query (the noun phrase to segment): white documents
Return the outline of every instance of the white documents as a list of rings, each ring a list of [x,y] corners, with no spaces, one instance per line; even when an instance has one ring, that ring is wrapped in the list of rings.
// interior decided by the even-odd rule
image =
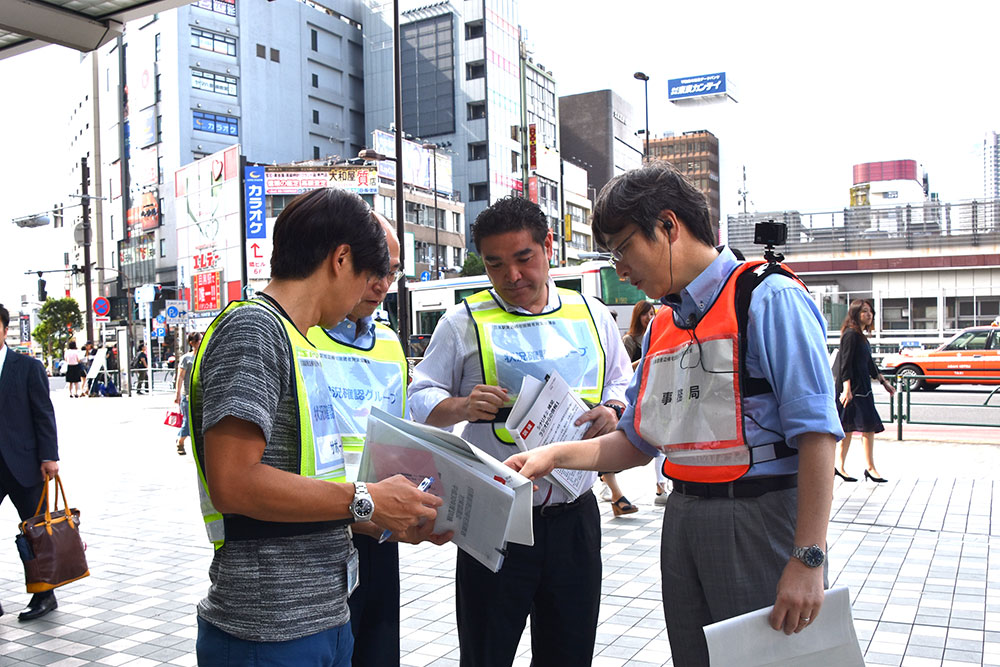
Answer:
[[[801,632],[789,636],[770,627],[768,619],[772,606],[706,626],[704,630],[708,645],[711,667],[737,666],[742,667],[864,667],[864,662],[854,626],[848,587],[836,587],[825,592],[825,599],[818,617]]]
[[[444,503],[438,510],[433,533],[438,534],[453,530],[455,544],[496,573],[502,565],[507,542],[533,545],[532,510],[532,482],[460,437],[437,428],[397,418],[375,407],[368,417],[366,440],[360,464],[358,480],[374,483],[400,473],[418,485],[425,477],[435,477],[429,492],[443,499]]]
[[[553,370],[544,382],[528,375],[524,376],[520,390],[505,425],[522,452],[555,442],[562,442],[581,439],[590,426],[590,421],[575,427],[575,421],[590,408],[571,391],[569,385]],[[591,487],[593,478],[590,471],[555,469],[546,479],[561,488],[574,500]]]

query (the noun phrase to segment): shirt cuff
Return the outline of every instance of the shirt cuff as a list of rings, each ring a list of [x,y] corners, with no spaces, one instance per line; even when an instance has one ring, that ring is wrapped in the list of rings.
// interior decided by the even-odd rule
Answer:
[[[443,401],[453,396],[446,389],[435,387],[425,387],[415,394],[408,396],[409,411],[413,420],[424,424],[432,411]]]

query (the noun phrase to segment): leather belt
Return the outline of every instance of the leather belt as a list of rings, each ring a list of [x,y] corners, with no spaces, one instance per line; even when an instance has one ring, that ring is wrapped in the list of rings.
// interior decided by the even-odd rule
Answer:
[[[790,489],[797,487],[797,474],[737,480],[726,483],[704,483],[683,481],[669,478],[673,484],[672,488],[673,492],[704,498],[749,498],[758,497],[770,492]]]
[[[588,490],[576,499],[570,502],[545,505],[537,505],[533,506],[534,515],[537,517],[554,517],[582,506],[583,503],[594,496],[592,490]]]

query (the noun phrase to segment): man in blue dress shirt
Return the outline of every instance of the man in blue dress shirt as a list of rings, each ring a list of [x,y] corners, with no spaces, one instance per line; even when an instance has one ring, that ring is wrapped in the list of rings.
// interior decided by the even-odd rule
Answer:
[[[665,161],[623,174],[607,184],[597,199],[593,221],[595,239],[611,252],[618,274],[665,304],[644,335],[641,361],[626,395],[628,405],[616,431],[594,441],[561,443],[510,458],[507,464],[534,479],[556,467],[611,471],[644,464],[661,451],[666,457],[664,471],[674,484],[665,512],[661,543],[662,598],[674,665],[684,667],[709,665],[703,626],[773,604],[770,626],[787,634],[800,631],[819,614],[826,582],[826,534],[831,505],[834,446],[842,436],[827,360],[825,322],[802,284],[775,266],[741,262],[729,247],[716,247],[705,197]],[[764,280],[743,282],[737,279],[756,275]]]

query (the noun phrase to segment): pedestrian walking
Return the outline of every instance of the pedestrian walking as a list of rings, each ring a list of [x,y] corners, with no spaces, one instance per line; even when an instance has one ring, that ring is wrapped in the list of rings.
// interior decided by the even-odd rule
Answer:
[[[175,402],[182,414],[182,424],[179,431],[176,446],[179,455],[186,455],[185,440],[190,434],[189,408],[187,399],[190,382],[190,376],[194,358],[202,339],[202,334],[198,332],[191,332],[187,337],[188,350],[181,358],[177,366],[175,382]]]
[[[132,360],[130,366],[134,372],[136,391],[137,394],[149,393],[149,368],[148,357],[145,348],[144,342],[140,342],[136,353]]]
[[[852,301],[841,328],[841,338],[836,362],[837,380],[838,410],[845,435],[837,450],[837,466],[834,470],[835,475],[847,482],[856,482],[857,478],[846,473],[846,460],[854,432],[861,433],[865,456],[865,479],[882,484],[887,481],[879,472],[874,461],[874,435],[885,430],[874,402],[871,379],[877,379],[892,397],[896,391],[879,371],[874,362],[866,334],[873,331],[874,308],[870,301],[857,299]]]
[[[65,379],[70,397],[77,397],[82,396],[81,386],[81,382],[85,375],[84,368],[84,357],[77,348],[77,344],[75,340],[70,340],[67,345],[67,348],[64,354],[64,361],[67,363]]]
[[[10,318],[9,311],[0,303],[0,416],[0,504],[7,496],[11,499],[22,522],[35,515],[47,479],[59,473],[59,459],[56,424],[47,375],[42,364],[32,357],[13,352],[6,344]],[[19,614],[18,619],[24,621],[40,618],[57,608],[57,600],[53,589],[45,592],[33,594],[26,608]],[[4,612],[0,605],[0,616]]]

